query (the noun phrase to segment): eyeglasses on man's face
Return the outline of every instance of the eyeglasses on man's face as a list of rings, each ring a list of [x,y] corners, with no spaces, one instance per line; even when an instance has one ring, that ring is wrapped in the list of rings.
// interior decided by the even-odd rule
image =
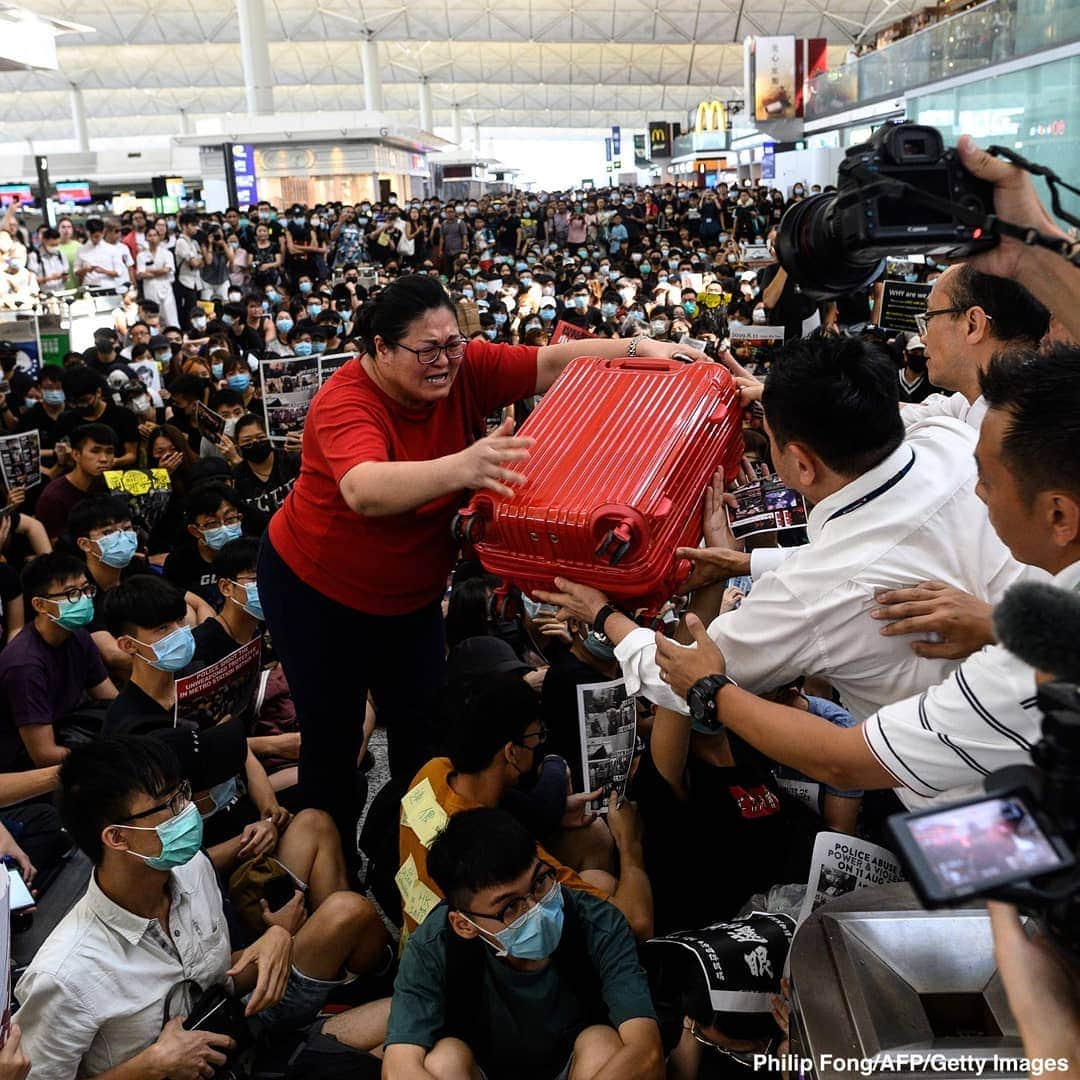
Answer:
[[[499,921],[506,927],[511,927],[526,915],[534,907],[548,899],[558,885],[556,871],[549,865],[540,861],[535,869],[528,896],[510,897],[495,913],[487,912],[483,913],[463,910],[462,914],[473,917]]]
[[[192,800],[192,792],[190,782],[185,779],[179,785],[174,793],[167,799],[147,809],[120,820],[113,824],[122,825],[148,817],[167,809],[171,818],[177,817],[186,809]]]

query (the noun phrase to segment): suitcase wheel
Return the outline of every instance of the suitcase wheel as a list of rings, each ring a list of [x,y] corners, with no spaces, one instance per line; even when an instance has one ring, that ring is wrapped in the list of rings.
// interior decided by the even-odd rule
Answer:
[[[622,522],[606,533],[595,552],[598,557],[607,554],[610,565],[617,566],[627,554],[632,545],[634,537],[632,526],[626,522]]]
[[[454,515],[451,525],[452,536],[456,541],[470,544],[474,544],[482,540],[484,531],[484,525],[483,520],[478,514],[472,513],[463,514],[459,512]]]
[[[508,592],[502,595],[497,591],[493,598],[495,602],[496,612],[496,618],[500,620],[508,620],[514,618],[517,613],[517,605],[514,596]]]

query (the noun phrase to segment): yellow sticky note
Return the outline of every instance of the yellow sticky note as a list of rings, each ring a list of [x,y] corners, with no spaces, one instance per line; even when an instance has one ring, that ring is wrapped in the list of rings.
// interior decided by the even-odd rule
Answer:
[[[422,924],[430,912],[440,901],[438,895],[419,878],[414,859],[411,854],[394,877],[402,899],[404,911],[418,924]]]
[[[401,802],[406,824],[411,828],[425,848],[429,847],[435,838],[445,827],[448,821],[447,815],[437,800],[429,780],[425,779],[402,798]]]

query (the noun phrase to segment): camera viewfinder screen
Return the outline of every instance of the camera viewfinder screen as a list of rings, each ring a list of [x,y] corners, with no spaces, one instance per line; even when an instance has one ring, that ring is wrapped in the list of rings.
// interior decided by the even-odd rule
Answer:
[[[921,817],[909,823],[911,836],[942,886],[949,891],[965,891],[1004,879],[1033,876],[1053,870],[1062,865],[1062,860],[1031,814],[1018,798],[995,798]]]
[[[881,197],[879,201],[879,226],[888,228],[903,227],[913,224],[924,225],[950,224],[953,220],[951,211],[934,208],[915,201],[908,195],[901,198]],[[932,196],[948,201],[950,197],[946,171],[937,165],[923,169],[916,168],[896,170],[894,176]]]

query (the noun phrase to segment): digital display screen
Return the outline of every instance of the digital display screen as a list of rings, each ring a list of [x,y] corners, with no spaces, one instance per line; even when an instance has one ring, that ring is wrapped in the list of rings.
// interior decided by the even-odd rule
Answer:
[[[932,208],[905,195],[899,198],[879,197],[879,226],[887,228],[904,227],[914,223],[921,225],[947,225],[953,220],[951,210]],[[943,168],[933,168],[904,170],[896,177],[928,194],[947,201],[950,197],[947,174]]]
[[[910,835],[943,888],[950,892],[980,889],[994,882],[1042,874],[1061,867],[1063,861],[1030,812],[1018,798],[1004,796],[917,817],[909,822]]]
[[[64,181],[56,183],[56,199],[61,202],[80,204],[90,203],[92,199],[89,181]]]
[[[6,207],[17,201],[20,205],[33,206],[35,201],[32,189],[29,184],[2,184],[0,188],[0,207]]]

